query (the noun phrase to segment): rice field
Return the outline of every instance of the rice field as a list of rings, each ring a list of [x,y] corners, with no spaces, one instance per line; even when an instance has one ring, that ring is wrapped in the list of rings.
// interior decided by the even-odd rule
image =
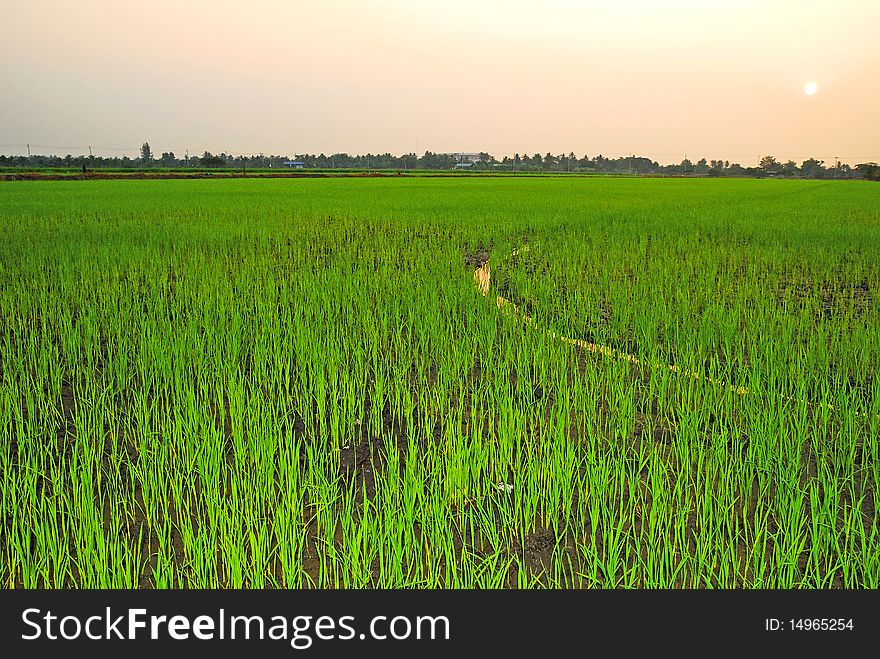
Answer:
[[[0,184],[0,584],[6,588],[880,588],[880,379],[880,187],[869,182],[833,181],[402,177],[369,179],[25,182]],[[492,278],[474,276],[487,262]]]

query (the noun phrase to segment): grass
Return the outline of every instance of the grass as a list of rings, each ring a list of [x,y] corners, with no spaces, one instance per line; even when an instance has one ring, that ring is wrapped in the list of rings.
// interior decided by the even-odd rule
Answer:
[[[5,587],[810,587],[880,587],[880,542],[877,512],[880,417],[880,317],[875,296],[880,286],[880,187],[864,182],[553,179],[344,179],[5,183],[0,190],[0,396],[0,582]],[[712,383],[597,355],[559,341],[503,313],[479,293],[463,257],[479,250],[491,250],[492,286],[555,331],[749,388],[744,396]]]

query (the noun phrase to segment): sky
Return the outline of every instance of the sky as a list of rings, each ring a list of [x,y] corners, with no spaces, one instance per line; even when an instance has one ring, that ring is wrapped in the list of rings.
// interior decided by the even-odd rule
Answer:
[[[541,153],[618,156],[641,155],[666,163],[703,157],[754,165],[764,153],[799,162],[809,157],[855,163],[880,159],[880,0],[322,0],[308,3],[291,0],[155,0],[133,3],[110,0],[0,0],[0,153],[49,153],[135,155],[146,140],[156,154],[171,150],[179,157],[206,151],[240,154],[487,152],[497,156]],[[819,89],[810,97],[803,90],[813,80]]]

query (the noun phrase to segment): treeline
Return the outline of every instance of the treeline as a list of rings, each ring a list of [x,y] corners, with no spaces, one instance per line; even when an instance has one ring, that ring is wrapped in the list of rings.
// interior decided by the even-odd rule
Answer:
[[[762,158],[757,166],[750,167],[726,160],[708,160],[704,158],[694,162],[687,158],[676,164],[663,164],[645,157],[633,156],[609,158],[602,155],[580,157],[571,152],[567,154],[516,154],[499,158],[487,153],[460,155],[427,151],[421,156],[414,153],[395,155],[389,153],[356,155],[347,154],[243,155],[204,152],[201,156],[178,157],[173,151],[154,155],[146,142],[139,158],[72,155],[60,156],[35,155],[27,156],[0,156],[0,166],[28,168],[168,168],[217,168],[252,169],[295,168],[311,169],[440,170],[465,169],[473,171],[518,172],[552,172],[682,176],[737,176],[809,178],[865,178],[880,180],[880,164],[864,163],[853,166],[839,162],[829,163],[812,157],[799,163],[791,160],[781,162],[769,155]]]

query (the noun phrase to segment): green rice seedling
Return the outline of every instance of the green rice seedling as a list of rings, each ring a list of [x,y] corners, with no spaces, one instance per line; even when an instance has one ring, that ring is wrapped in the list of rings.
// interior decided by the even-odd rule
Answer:
[[[0,440],[0,580],[5,587],[765,587],[877,587],[880,400],[880,266],[880,195],[875,185],[846,181],[657,180],[584,178],[401,179],[31,182],[0,185]],[[475,286],[474,268],[488,253],[489,291]]]

